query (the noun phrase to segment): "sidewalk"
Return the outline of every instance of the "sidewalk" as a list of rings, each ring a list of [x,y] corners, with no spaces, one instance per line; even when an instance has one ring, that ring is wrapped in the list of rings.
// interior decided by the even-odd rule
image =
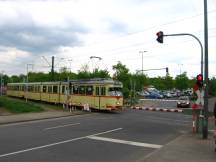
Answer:
[[[139,161],[140,162],[215,162],[216,160],[216,152],[214,152],[214,150],[216,146],[214,142],[213,135],[209,133],[209,136],[207,140],[203,140],[201,134],[196,134],[188,133],[180,136],[174,140],[162,147],[162,148],[155,151]]]
[[[3,124],[15,123],[20,122],[30,121],[43,119],[56,118],[70,116],[84,114],[88,112],[78,111],[71,111],[73,112],[65,111],[44,111],[46,112],[34,113],[30,113],[18,114],[14,114],[0,115],[0,125]]]

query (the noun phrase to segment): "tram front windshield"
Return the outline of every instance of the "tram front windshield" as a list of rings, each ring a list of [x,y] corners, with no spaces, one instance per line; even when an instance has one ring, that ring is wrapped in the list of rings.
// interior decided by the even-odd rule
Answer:
[[[109,87],[109,92],[108,92],[110,96],[122,96],[122,88],[118,87],[111,87],[110,89]]]

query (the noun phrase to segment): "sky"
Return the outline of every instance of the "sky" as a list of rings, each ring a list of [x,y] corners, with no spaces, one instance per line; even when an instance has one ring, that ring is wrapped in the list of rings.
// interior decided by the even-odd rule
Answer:
[[[204,33],[203,0],[15,0],[0,0],[0,72],[9,75],[14,75],[25,74],[29,71],[36,72],[49,72],[51,68],[51,57],[55,56],[55,71],[59,71],[63,66],[75,73],[87,64],[90,71],[95,68],[106,69],[113,75],[112,66],[117,64],[119,61],[129,69],[131,73],[135,73],[140,70],[152,69],[169,68],[169,74],[173,77],[184,72],[191,78],[200,73],[201,51],[199,43],[193,37],[187,36],[164,37],[164,43],[161,44],[156,41],[156,32],[162,31],[166,34],[189,33],[195,35],[201,42],[204,47]],[[209,77],[216,77],[216,0],[208,0],[208,35]],[[144,73],[150,77],[165,76],[167,71],[163,70],[145,71]]]

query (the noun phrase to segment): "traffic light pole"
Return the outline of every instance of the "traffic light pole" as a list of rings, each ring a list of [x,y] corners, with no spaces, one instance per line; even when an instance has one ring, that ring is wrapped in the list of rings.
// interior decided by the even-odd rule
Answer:
[[[167,76],[169,72],[168,71],[168,67],[165,67],[167,68],[162,68],[152,69],[148,69],[142,70],[144,69],[140,70],[137,70],[136,74],[137,73],[139,72],[142,71],[140,72],[147,71],[160,70],[164,70],[165,69],[166,71]]]
[[[180,33],[176,34],[165,34],[162,36],[191,36],[197,40],[201,48],[201,73],[203,76],[203,46],[201,42],[195,35],[188,33]]]
[[[204,118],[202,126],[202,131],[203,139],[207,139],[208,137],[208,31],[207,14],[207,0],[204,0],[204,18],[205,36],[205,66],[204,89],[204,105],[203,112]],[[201,48],[201,73],[203,76],[203,47],[201,42],[195,35],[188,33],[181,33],[177,34],[163,34],[163,36],[191,36],[197,40]]]
[[[204,0],[204,32],[205,48],[205,76],[204,81],[205,79],[204,86],[204,118],[203,135],[203,139],[207,139],[208,137],[208,27],[207,10],[207,0]]]

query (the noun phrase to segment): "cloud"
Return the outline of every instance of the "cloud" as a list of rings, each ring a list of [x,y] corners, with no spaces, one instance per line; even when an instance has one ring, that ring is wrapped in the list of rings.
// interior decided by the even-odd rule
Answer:
[[[110,21],[109,28],[110,31],[116,33],[127,33],[127,25],[123,23],[119,22],[121,21],[116,21],[112,20],[114,21]]]
[[[77,22],[70,20],[68,24],[64,26],[49,26],[41,25],[33,21],[32,16],[21,12],[19,12],[17,16],[13,18],[8,19],[0,24],[0,34],[1,32],[0,43],[1,45],[7,47],[14,47],[21,50],[26,51],[33,53],[53,52],[61,46],[81,46],[82,42],[79,38],[79,34],[83,34],[88,32],[87,28]]]

